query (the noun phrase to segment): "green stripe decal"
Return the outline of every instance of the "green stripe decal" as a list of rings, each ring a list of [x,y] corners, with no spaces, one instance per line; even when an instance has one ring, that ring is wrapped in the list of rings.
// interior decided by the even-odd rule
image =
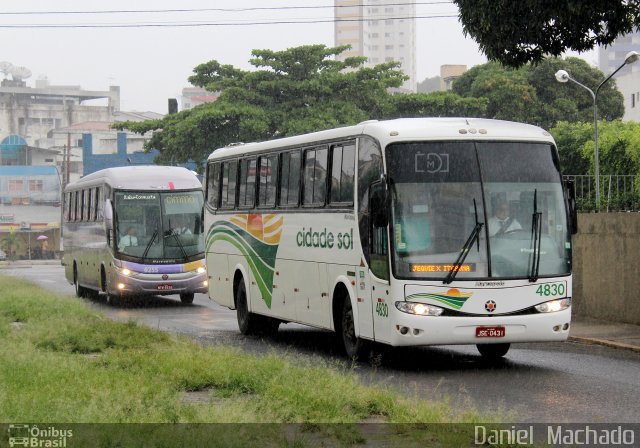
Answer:
[[[207,236],[206,251],[208,252],[213,244],[218,241],[224,241],[229,243],[235,247],[245,258],[264,301],[268,308],[271,308],[273,284],[276,256],[279,244],[269,244],[262,241],[257,238],[244,229],[229,221],[217,221],[212,224]]]
[[[406,297],[406,300],[431,300],[439,302],[457,310],[461,309],[468,299],[469,299],[470,295],[466,297],[462,296],[452,296],[440,294],[426,293],[421,293],[417,294],[413,294]]]

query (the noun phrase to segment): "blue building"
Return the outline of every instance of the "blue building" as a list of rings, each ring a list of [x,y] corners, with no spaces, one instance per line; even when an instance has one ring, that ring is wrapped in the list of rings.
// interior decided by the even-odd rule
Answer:
[[[117,132],[116,137],[116,152],[111,154],[95,154],[93,150],[94,142],[94,134],[88,133],[82,134],[83,170],[83,176],[107,168],[122,166],[133,165],[154,164],[154,159],[160,153],[155,149],[148,152],[138,151],[128,153],[127,145],[130,135],[125,132]],[[183,166],[191,170],[195,170],[197,165],[193,162],[178,165]]]

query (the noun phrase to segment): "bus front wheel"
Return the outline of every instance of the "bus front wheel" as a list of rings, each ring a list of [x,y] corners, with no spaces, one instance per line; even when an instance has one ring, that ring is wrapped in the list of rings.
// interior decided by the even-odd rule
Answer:
[[[362,358],[366,353],[368,346],[366,341],[356,336],[355,331],[355,327],[353,311],[349,298],[348,297],[343,300],[343,305],[340,328],[345,351],[348,357],[354,359]]]
[[[117,294],[109,292],[108,292],[106,297],[107,301],[108,304],[112,306],[120,306],[122,303],[121,296]]]
[[[84,287],[80,286],[78,278],[77,266],[74,264],[73,272],[74,278],[74,284],[75,292],[76,296],[81,298],[86,296],[86,290]]]
[[[193,303],[194,297],[194,293],[181,293],[180,295],[180,299],[182,303],[186,304],[190,304]]]
[[[510,347],[510,343],[500,343],[498,344],[477,344],[476,346],[481,355],[485,358],[490,359],[497,359],[505,356],[508,351]]]

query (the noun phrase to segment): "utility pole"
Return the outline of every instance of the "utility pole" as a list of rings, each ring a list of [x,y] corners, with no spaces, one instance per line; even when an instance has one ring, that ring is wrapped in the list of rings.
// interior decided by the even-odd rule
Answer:
[[[69,132],[67,135],[67,143],[66,150],[65,155],[66,153],[65,168],[65,187],[69,182],[70,178],[69,167],[69,163],[71,147],[71,136]]]

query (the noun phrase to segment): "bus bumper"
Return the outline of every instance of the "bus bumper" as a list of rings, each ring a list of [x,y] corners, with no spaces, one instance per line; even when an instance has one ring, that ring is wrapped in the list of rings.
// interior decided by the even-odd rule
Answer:
[[[170,274],[164,280],[160,274],[147,274],[136,276],[125,276],[121,274],[117,274],[116,285],[116,291],[120,296],[167,295],[189,293],[207,293],[208,289],[208,281],[206,273],[188,273]]]
[[[507,343],[553,341],[565,341],[569,335],[571,316],[571,307],[558,312],[511,316],[418,316],[397,311],[393,315],[393,326],[391,330],[389,343],[393,346],[445,345]],[[477,337],[478,327],[493,328],[504,327],[504,336],[494,337]],[[495,332],[481,332],[490,334]]]

